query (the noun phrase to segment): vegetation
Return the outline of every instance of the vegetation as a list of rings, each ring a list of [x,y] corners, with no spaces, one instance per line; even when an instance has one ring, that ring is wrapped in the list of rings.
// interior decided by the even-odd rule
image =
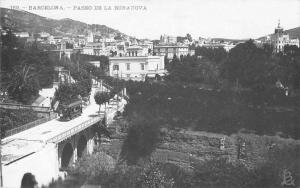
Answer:
[[[132,165],[137,164],[139,160],[139,159],[143,159],[148,158],[155,149],[160,141],[160,127],[154,122],[156,121],[149,121],[144,120],[137,116],[135,116],[130,120],[129,124],[131,125],[129,128],[126,139],[125,139],[120,156],[122,161],[124,161],[128,163],[126,164]]]
[[[7,30],[6,35],[1,35],[1,40],[3,41],[1,50],[2,50],[1,56],[2,62],[1,68],[5,73],[1,80],[8,89],[9,96],[14,100],[24,103],[30,103],[31,99],[37,97],[38,91],[41,87],[47,87],[51,85],[53,80],[54,66],[54,61],[52,61],[48,54],[42,51],[38,50],[34,42],[32,46],[25,48],[24,44],[19,40],[12,34],[11,30]]]
[[[4,136],[3,133],[4,135],[6,131],[9,130],[16,128],[20,126],[38,119],[39,118],[35,112],[27,109],[25,110],[22,109],[18,110],[0,109],[0,122],[1,128],[0,126],[2,136]]]
[[[110,93],[106,92],[96,92],[94,96],[95,101],[99,106],[99,114],[100,112],[100,108],[103,103],[105,103],[109,102],[110,98],[111,98]]]
[[[286,143],[270,150],[265,155],[265,161],[253,167],[249,167],[244,165],[243,161],[230,161],[223,158],[218,158],[205,161],[198,160],[191,163],[191,168],[187,169],[173,163],[156,163],[152,161],[146,163],[135,165],[127,165],[122,163],[118,163],[112,158],[102,152],[97,152],[90,156],[85,156],[77,162],[74,169],[69,172],[73,178],[73,188],[76,184],[79,188],[82,183],[96,185],[101,185],[101,187],[108,188],[112,187],[117,188],[154,187],[171,188],[194,188],[198,187],[219,188],[223,187],[227,188],[250,188],[255,187],[278,188],[282,186],[284,169],[290,171],[295,185],[299,184],[299,175],[298,171],[300,163],[298,159],[299,155],[299,145],[291,144]],[[66,186],[67,182],[59,181],[50,185],[51,188],[60,187],[72,187],[72,186]],[[287,152],[292,155],[286,155]],[[68,184],[72,185],[70,181]]]

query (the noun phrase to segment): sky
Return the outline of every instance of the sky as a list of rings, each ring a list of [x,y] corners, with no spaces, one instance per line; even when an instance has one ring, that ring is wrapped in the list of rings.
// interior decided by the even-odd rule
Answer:
[[[240,39],[257,38],[274,32],[274,28],[277,26],[279,18],[282,28],[289,29],[300,26],[300,0],[50,0],[0,0],[0,7],[10,8],[12,6],[17,6],[21,9],[43,16],[56,19],[69,18],[91,24],[98,24],[105,25],[118,30],[124,33],[138,38],[159,39],[160,35],[165,34],[173,36],[184,36],[189,32],[193,38],[203,37],[208,38],[208,37],[215,38],[215,37]],[[63,10],[32,10],[36,6],[61,6]],[[129,7],[129,10],[116,10],[114,6],[122,6]],[[86,6],[90,10],[77,9],[81,6]],[[96,10],[95,6],[101,7],[101,10]],[[133,11],[130,6],[136,6]]]

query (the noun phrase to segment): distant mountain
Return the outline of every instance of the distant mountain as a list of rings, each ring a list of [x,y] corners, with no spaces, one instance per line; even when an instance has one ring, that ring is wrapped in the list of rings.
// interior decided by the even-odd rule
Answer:
[[[45,32],[49,33],[52,35],[86,35],[91,31],[97,35],[108,36],[109,34],[122,35],[126,35],[117,30],[108,27],[104,25],[93,24],[91,25],[82,22],[69,19],[65,19],[57,20],[44,17],[31,13],[24,11],[13,10],[4,8],[0,8],[0,12],[1,26],[4,27],[9,27],[13,30],[18,32],[25,31],[30,33],[34,33]]]
[[[290,38],[296,38],[300,39],[300,27],[298,27],[291,29],[283,31],[286,32],[288,35],[289,33]],[[257,38],[260,40],[264,39],[266,36],[262,36],[264,37]],[[275,34],[270,34],[273,35]]]

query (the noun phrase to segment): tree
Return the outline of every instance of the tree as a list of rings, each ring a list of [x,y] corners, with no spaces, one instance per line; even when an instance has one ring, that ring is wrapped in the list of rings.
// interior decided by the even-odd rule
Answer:
[[[80,93],[79,92],[77,85],[74,83],[72,84],[61,84],[55,92],[55,100],[61,101],[59,102],[62,104],[69,104],[73,102],[74,101],[79,99],[78,97]]]
[[[96,92],[94,96],[95,101],[99,106],[99,114],[100,112],[100,108],[102,104],[108,102],[110,98],[110,94],[107,92]],[[106,107],[105,108],[106,110]]]
[[[24,64],[24,65],[19,66],[14,69],[13,73],[10,74],[10,81],[11,81],[8,87],[8,94],[14,99],[20,102],[27,103],[29,102],[32,97],[33,96],[37,96],[39,91],[39,85],[38,81],[37,81],[34,73],[34,69],[32,66]]]
[[[242,85],[244,87],[253,88],[264,87],[274,81],[270,73],[274,67],[269,58],[269,57],[262,48],[258,48],[254,43],[252,39],[248,41],[237,45],[235,48],[231,49],[228,55],[228,58],[224,64],[225,76],[227,78],[231,81],[235,82],[236,86]]]
[[[134,116],[130,119],[132,119],[130,122],[131,125],[128,131],[128,133],[123,145],[122,148],[121,154],[121,158],[129,164],[135,164],[137,163],[139,159],[149,157],[152,152],[153,152],[160,140],[160,129],[156,122],[154,121],[147,121],[143,120],[143,118],[139,116]]]
[[[188,41],[191,42],[192,42],[192,36],[188,33],[187,32],[186,39],[190,40]]]

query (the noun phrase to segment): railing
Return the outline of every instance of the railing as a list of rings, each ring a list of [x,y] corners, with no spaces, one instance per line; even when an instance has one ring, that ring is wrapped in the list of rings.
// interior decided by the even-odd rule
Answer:
[[[0,108],[11,109],[30,109],[34,111],[41,112],[48,112],[50,111],[50,107],[33,106],[29,105],[13,104],[14,103],[0,103]]]
[[[51,120],[51,116],[50,118],[45,118],[39,119],[35,121],[28,123],[19,127],[15,128],[11,130],[9,130],[5,133],[5,137],[9,137],[10,136],[18,133],[28,129],[36,126],[46,122],[50,120]]]
[[[80,124],[75,127],[72,128],[54,137],[47,140],[46,139],[46,143],[50,143],[50,142],[54,143],[58,143],[67,138],[73,135],[74,135],[79,132],[96,123],[102,120],[103,117],[98,117],[91,119]]]

